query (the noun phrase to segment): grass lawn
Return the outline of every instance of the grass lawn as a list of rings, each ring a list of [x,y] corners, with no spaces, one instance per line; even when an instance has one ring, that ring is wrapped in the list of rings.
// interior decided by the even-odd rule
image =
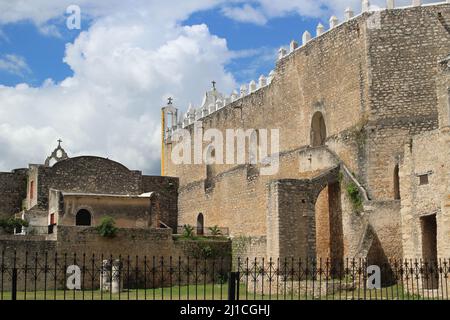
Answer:
[[[228,288],[227,284],[208,284],[206,285],[175,286],[170,288],[127,290],[122,291],[120,294],[112,294],[95,290],[75,291],[53,290],[30,292],[17,292],[17,300],[127,300],[227,300]],[[400,285],[393,286],[377,290],[363,290],[343,291],[330,295],[322,296],[320,300],[386,300],[415,300],[440,299],[442,297],[433,297],[427,294],[423,297],[416,295],[408,294],[404,288]],[[259,292],[246,292],[245,284],[240,286],[240,300],[312,300],[313,296],[308,296],[281,292],[264,293],[263,295]],[[11,292],[4,292],[0,297],[3,300],[11,300]],[[314,300],[319,300],[317,296]]]

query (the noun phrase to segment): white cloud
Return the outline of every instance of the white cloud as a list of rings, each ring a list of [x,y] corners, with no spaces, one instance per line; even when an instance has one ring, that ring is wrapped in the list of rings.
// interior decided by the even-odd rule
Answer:
[[[13,54],[7,54],[3,55],[0,55],[0,72],[3,71],[14,75],[21,76],[21,77],[27,74],[31,73],[31,71],[27,64],[25,59],[23,57]]]
[[[42,162],[56,144],[56,138],[63,138],[66,149],[73,155],[92,154],[113,158],[134,169],[142,169],[147,172],[157,173],[160,154],[160,109],[169,95],[176,97],[175,103],[184,110],[190,101],[200,104],[201,94],[210,85],[210,80],[216,80],[221,91],[228,93],[236,86],[233,75],[225,70],[225,65],[233,58],[250,55],[250,52],[231,53],[225,40],[212,35],[205,25],[183,27],[178,23],[194,12],[220,6],[225,14],[235,20],[261,24],[270,19],[294,13],[310,17],[323,17],[330,13],[340,13],[350,4],[358,11],[360,7],[360,0],[255,0],[251,1],[193,0],[130,0],[76,0],[82,10],[83,18],[89,17],[92,21],[91,27],[79,35],[75,41],[67,46],[64,60],[73,71],[73,75],[58,84],[49,78],[40,87],[34,88],[24,84],[14,87],[0,86],[0,170],[9,170],[32,163]],[[50,21],[64,19],[65,10],[74,0],[0,0],[0,25],[30,20],[42,31],[54,32]],[[30,72],[25,60],[18,56],[0,56],[0,69],[17,74]],[[248,72],[253,72],[259,67],[255,64],[249,66]],[[268,49],[265,56],[270,57],[273,53]]]
[[[248,4],[244,4],[243,6],[235,7],[224,7],[222,10],[223,14],[229,18],[241,22],[245,22],[257,24],[262,25],[266,24],[267,18],[260,10],[256,9]]]
[[[227,6],[223,11],[226,16],[237,21],[259,24],[264,24],[271,19],[282,17],[293,14],[297,14],[303,17],[318,18],[327,20],[332,14],[342,18],[347,7],[351,7],[356,13],[360,13],[362,0],[269,0],[234,0],[229,2]],[[386,6],[386,0],[370,0],[371,6],[385,8]],[[411,5],[412,0],[396,0],[396,6],[402,6]],[[443,2],[441,0],[423,0],[423,3]]]
[[[162,12],[125,10],[96,20],[88,31],[82,32],[74,42],[67,45],[65,61],[72,69],[74,74],[60,83],[54,83],[50,78],[37,88],[21,85],[14,87],[0,86],[0,170],[9,170],[32,163],[42,162],[56,144],[56,139],[62,137],[64,145],[71,155],[90,154],[103,156],[118,160],[131,168],[157,174],[160,154],[160,110],[169,95],[176,97],[175,103],[185,110],[190,101],[200,104],[204,90],[209,87],[211,80],[216,80],[220,89],[228,93],[236,86],[233,76],[225,70],[225,66],[233,55],[228,49],[226,40],[212,35],[206,25],[182,27],[176,21],[187,13],[179,8],[170,9],[166,6]],[[182,1],[178,7],[187,7]]]

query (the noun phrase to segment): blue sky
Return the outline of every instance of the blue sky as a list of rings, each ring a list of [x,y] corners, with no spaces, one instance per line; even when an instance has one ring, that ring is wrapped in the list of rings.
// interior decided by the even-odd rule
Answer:
[[[267,74],[274,68],[277,49],[282,46],[286,46],[293,38],[300,42],[301,34],[305,29],[313,32],[318,22],[324,19],[302,17],[293,13],[281,18],[275,18],[263,25],[257,25],[252,23],[235,21],[223,15],[218,8],[192,14],[189,18],[181,22],[184,25],[207,24],[211,33],[227,40],[229,49],[233,51],[260,50],[260,55],[235,59],[226,65],[227,69],[233,73],[238,82],[246,83],[257,78],[261,74]],[[11,54],[23,57],[30,69],[19,74],[0,69],[0,85],[14,86],[20,83],[26,83],[32,86],[40,86],[45,80],[51,78],[57,83],[74,74],[67,64],[63,62],[66,44],[74,41],[81,32],[89,29],[92,20],[85,18],[81,30],[67,30],[64,19],[51,21],[52,25],[56,27],[60,35],[56,36],[43,33],[30,21],[24,21],[2,27],[3,39],[0,38],[0,53]]]
[[[1,29],[4,38],[0,37],[0,53],[18,55],[25,59],[30,70],[22,74],[18,74],[0,69],[0,85],[13,86],[24,82],[32,86],[40,86],[44,80],[51,78],[57,82],[61,81],[73,74],[69,66],[62,61],[65,54],[65,47],[66,43],[73,42],[80,32],[88,29],[89,23],[82,24],[82,30],[70,30],[65,27],[65,20],[51,22],[61,34],[60,36],[54,36],[42,33],[31,21],[22,21],[18,23],[5,25]]]
[[[291,40],[301,41],[303,31],[308,30],[314,35],[319,20],[327,29],[329,17],[335,14],[342,20],[345,9],[350,6],[357,14],[361,12],[361,0],[114,0],[0,0],[0,171],[8,171],[34,163],[41,163],[56,145],[56,140],[61,138],[69,156],[92,155],[108,157],[146,173],[159,174],[160,152],[160,110],[169,96],[174,97],[176,106],[184,113],[190,103],[199,108],[204,92],[210,88],[212,79],[216,81],[218,89],[226,95],[264,74],[268,74],[275,67],[277,51],[280,46],[288,47]],[[82,30],[68,30],[66,26],[66,8],[74,3],[80,7],[82,18]],[[371,0],[371,11],[385,6],[386,0]],[[396,0],[397,5],[411,4],[411,0]]]

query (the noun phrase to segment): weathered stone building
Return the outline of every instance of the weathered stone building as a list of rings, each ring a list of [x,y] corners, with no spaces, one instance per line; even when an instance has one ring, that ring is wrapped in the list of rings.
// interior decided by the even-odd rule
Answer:
[[[0,217],[8,217],[15,214],[19,214],[31,224],[30,229],[39,233],[46,233],[48,226],[58,225],[73,226],[96,226],[106,215],[115,218],[118,228],[150,228],[169,227],[176,230],[177,224],[177,199],[178,179],[168,177],[146,176],[139,171],[131,171],[124,166],[111,160],[92,156],[85,156],[69,158],[59,144],[51,156],[42,165],[31,164],[28,169],[22,169],[0,174],[1,193]]]
[[[21,217],[29,222],[29,227],[16,230],[14,235],[2,233],[4,229],[0,228],[0,261],[3,266],[27,265],[31,270],[45,263],[49,270],[54,270],[54,288],[65,288],[66,269],[60,266],[69,260],[75,265],[84,266],[89,265],[93,269],[114,260],[150,272],[148,267],[165,264],[170,271],[172,260],[177,263],[194,267],[197,259],[203,258],[216,259],[226,273],[230,265],[231,242],[227,239],[214,237],[199,242],[174,236],[177,230],[177,212],[178,178],[142,175],[141,171],[132,171],[120,164],[108,159],[90,156],[85,156],[70,158],[59,144],[53,153],[44,163],[39,165],[31,164],[28,169],[22,169],[0,174],[0,218]],[[48,288],[47,275],[45,271],[34,278],[21,274],[19,282],[19,290],[32,287],[41,290]],[[105,216],[113,218],[117,229],[113,237],[102,235],[96,227]],[[90,280],[81,285],[85,288],[99,288],[100,272],[92,271]],[[123,273],[125,281],[144,281],[145,277],[142,273],[132,275]],[[161,286],[167,280],[160,277],[147,282],[147,287]],[[1,285],[4,290],[11,290],[11,282],[2,278]]]
[[[450,252],[450,179],[450,160],[450,56],[439,62],[439,69],[440,73],[437,78],[439,125],[438,129],[413,136],[405,147],[404,158],[399,175],[404,182],[401,189],[402,199],[402,207],[401,211],[402,221],[402,231],[404,254],[410,257],[422,257],[428,259],[434,259],[447,256]]]
[[[389,1],[389,9],[370,10],[365,6],[361,15],[355,16],[351,10],[346,10],[346,21],[340,24],[332,17],[329,30],[325,32],[322,25],[318,25],[317,36],[312,39],[308,31],[304,33],[302,46],[292,41],[289,52],[282,47],[275,70],[267,77],[261,76],[258,84],[253,81],[228,97],[219,93],[215,84],[198,109],[191,106],[182,117],[172,103],[163,108],[163,175],[179,177],[178,219],[180,224],[229,227],[236,255],[242,256],[285,257],[329,257],[337,263],[345,257],[366,257],[374,263],[387,262],[389,258],[417,257],[436,258],[437,254],[430,255],[437,245],[439,257],[450,257],[449,167],[448,104],[449,87],[447,62],[439,63],[450,53],[450,4],[444,3],[422,6],[415,0],[412,7],[394,8]],[[268,155],[247,146],[233,150],[234,159],[220,162],[227,150],[210,136],[199,141],[208,129],[218,129],[225,138],[227,129],[241,129],[248,132],[245,142],[269,140]],[[263,136],[265,130],[279,129],[279,142]],[[279,165],[272,175],[264,173],[274,158],[279,158]],[[172,156],[192,160],[181,163]],[[429,180],[428,186],[421,182],[425,174]],[[247,158],[241,163],[236,159],[244,154]],[[190,149],[177,149],[182,142]],[[195,152],[204,152],[199,159]]]

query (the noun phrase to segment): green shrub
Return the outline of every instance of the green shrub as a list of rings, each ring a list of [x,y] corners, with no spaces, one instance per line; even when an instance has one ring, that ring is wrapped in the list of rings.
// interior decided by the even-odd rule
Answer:
[[[194,232],[195,228],[190,225],[184,225],[183,228],[183,236],[184,238],[193,239],[194,237]]]
[[[14,234],[15,229],[20,229],[23,227],[27,227],[29,226],[28,222],[22,219],[16,218],[10,218],[8,219],[1,219],[0,222],[0,226],[5,232],[9,234]]]
[[[108,216],[103,218],[99,226],[96,228],[98,232],[102,237],[113,238],[116,236],[118,229],[115,225],[115,221],[112,217],[108,217]]]
[[[219,227],[216,225],[217,226],[210,227],[209,230],[212,236],[218,236],[222,235],[222,233]]]
[[[347,192],[353,205],[356,210],[361,210],[363,206],[363,202],[358,188],[355,183],[351,183],[347,185]]]

